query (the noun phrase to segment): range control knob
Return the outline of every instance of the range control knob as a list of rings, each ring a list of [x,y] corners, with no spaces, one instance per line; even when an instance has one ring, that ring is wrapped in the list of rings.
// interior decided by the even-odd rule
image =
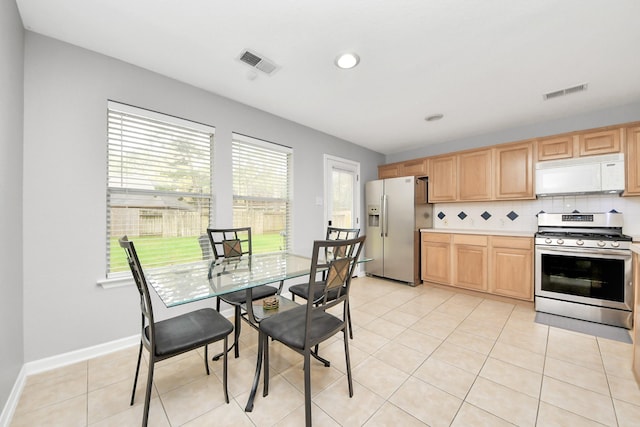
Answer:
[[[557,239],[556,243],[559,245],[563,245],[564,244],[564,240],[562,239]]]
[[[611,242],[611,246],[616,248],[620,246],[620,243],[616,241],[612,241],[614,242]]]
[[[545,241],[546,244],[551,244],[552,242],[553,241],[549,238],[546,238]]]
[[[598,247],[603,247],[607,244],[603,241],[598,241],[597,244]]]
[[[580,246],[584,245],[584,241],[582,239],[578,239],[576,242],[576,245]]]

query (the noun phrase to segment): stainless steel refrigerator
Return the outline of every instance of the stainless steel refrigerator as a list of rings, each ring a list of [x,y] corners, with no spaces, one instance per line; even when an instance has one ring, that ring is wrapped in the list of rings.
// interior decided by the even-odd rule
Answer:
[[[373,260],[365,263],[366,274],[402,281],[414,286],[420,283],[420,236],[419,229],[433,227],[433,205],[427,203],[427,177],[400,177],[371,181],[365,184],[365,197],[367,213],[366,222],[365,256]]]

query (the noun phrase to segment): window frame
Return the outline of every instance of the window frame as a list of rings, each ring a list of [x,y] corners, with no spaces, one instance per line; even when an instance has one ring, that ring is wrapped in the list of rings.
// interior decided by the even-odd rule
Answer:
[[[240,224],[235,214],[236,206],[236,201],[240,200],[253,201],[284,203],[285,207],[284,248],[279,249],[285,251],[291,250],[293,239],[292,215],[293,211],[293,150],[291,147],[242,134],[234,131],[232,134],[231,160],[232,164],[232,206],[233,212],[232,214],[234,226],[251,226],[253,239],[255,241],[255,236],[260,234],[254,230],[254,224],[244,223]],[[237,194],[236,189],[236,172],[237,146],[248,146],[254,149],[267,151],[285,156],[286,168],[286,188],[284,191],[285,197],[258,197],[250,195]],[[259,246],[257,250],[255,243],[253,246],[253,253],[260,252]]]
[[[209,227],[213,222],[215,202],[214,171],[214,147],[215,127],[204,124],[110,100],[107,101],[107,135],[106,212],[105,279],[97,282],[104,287],[130,282],[131,274],[128,268],[125,270],[111,271],[111,255],[112,225],[111,221],[112,207],[111,200],[114,195],[131,195],[135,197],[146,198],[150,196],[155,196],[170,199],[186,198],[194,202],[201,222],[198,228]],[[208,157],[205,162],[206,155],[197,158],[201,165],[209,166],[206,177],[207,185],[203,186],[204,191],[182,191],[182,189],[146,189],[133,185],[133,188],[112,186],[112,173],[109,168],[112,154],[110,146],[113,140],[111,135],[112,127],[109,117],[115,114],[132,115],[151,122],[160,122],[172,126],[203,134],[188,140],[191,149],[204,153],[208,150]],[[165,170],[175,171],[168,169],[170,161],[167,157],[166,164],[167,169],[161,169],[154,178],[161,176]],[[203,151],[202,139],[208,137],[209,143],[208,147]],[[191,169],[192,177],[198,177],[198,170],[202,173],[202,166],[197,170]],[[196,200],[202,200],[206,205],[200,205]],[[177,207],[176,211],[183,212],[183,208]],[[204,234],[206,230],[201,230],[197,233]],[[202,218],[202,213],[206,214],[206,220]],[[125,175],[116,175],[116,179]],[[178,143],[171,145],[176,148]],[[131,240],[136,238],[129,235]]]

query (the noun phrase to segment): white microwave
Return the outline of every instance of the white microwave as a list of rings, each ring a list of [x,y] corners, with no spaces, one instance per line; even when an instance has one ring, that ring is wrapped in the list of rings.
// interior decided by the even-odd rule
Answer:
[[[593,156],[571,159],[540,162],[536,163],[535,183],[537,196],[545,196],[576,194],[613,193],[621,193],[625,188],[624,154],[616,153],[607,155]]]

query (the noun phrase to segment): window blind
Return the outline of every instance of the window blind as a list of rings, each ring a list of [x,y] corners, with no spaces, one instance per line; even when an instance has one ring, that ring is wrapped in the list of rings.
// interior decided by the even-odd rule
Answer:
[[[279,251],[289,249],[291,234],[291,196],[292,152],[291,148],[233,133],[232,148],[233,192],[233,222],[235,227],[252,226],[252,248],[254,253]]]
[[[148,268],[181,263],[202,259],[202,252],[198,238],[206,233],[206,228],[211,222],[212,183],[211,178],[213,128],[153,112],[111,102],[108,107],[108,173],[107,206],[107,277],[116,273],[129,271],[124,252],[119,246],[118,239],[125,235],[136,244],[136,249],[143,265]]]

